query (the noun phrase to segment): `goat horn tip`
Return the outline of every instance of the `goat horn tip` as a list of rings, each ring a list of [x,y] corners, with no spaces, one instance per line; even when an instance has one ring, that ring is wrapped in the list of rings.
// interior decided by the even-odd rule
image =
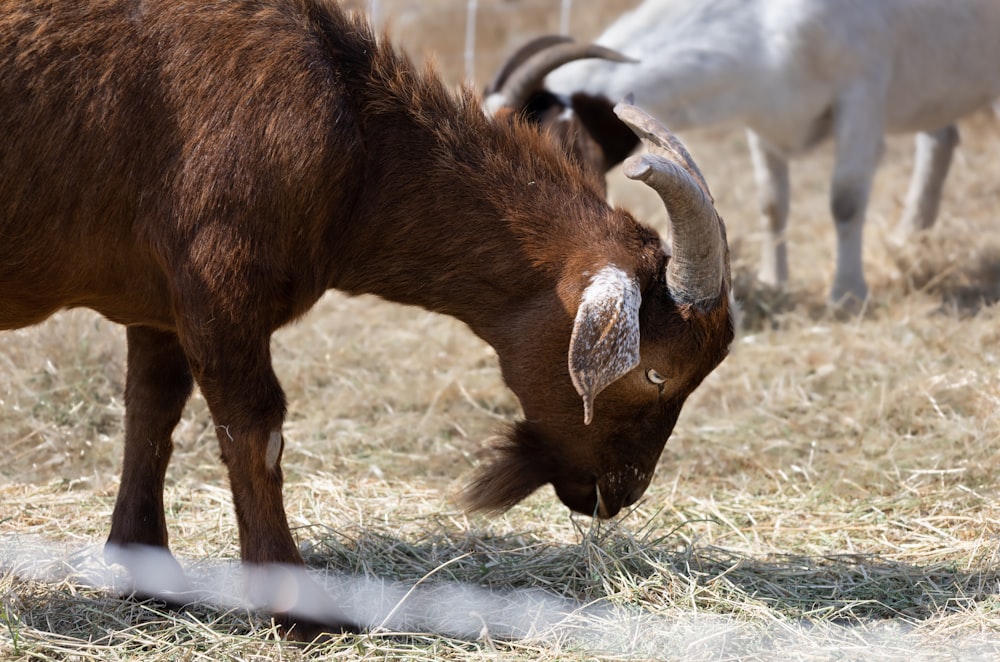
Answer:
[[[634,105],[634,95],[630,93],[625,99],[617,104],[613,110],[620,120],[635,130],[639,129],[648,134],[653,133],[657,123],[650,115],[638,106]]]
[[[635,180],[644,180],[646,176],[653,168],[653,164],[646,154],[641,154],[628,158],[623,164],[623,173],[629,178]]]
[[[615,63],[636,64],[640,62],[640,60],[624,54],[618,51],[595,45],[593,47],[593,56],[601,58]]]

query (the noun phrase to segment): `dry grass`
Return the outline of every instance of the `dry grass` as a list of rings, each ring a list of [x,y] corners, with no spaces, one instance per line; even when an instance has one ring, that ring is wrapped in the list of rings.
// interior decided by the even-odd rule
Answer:
[[[92,550],[106,535],[120,467],[124,346],[122,330],[85,311],[67,312],[36,328],[0,334],[0,440],[7,459],[0,468],[0,656],[36,659],[568,659],[995,659],[1000,653],[997,550],[1000,531],[1000,306],[1000,231],[999,128],[985,115],[963,123],[964,137],[937,228],[916,244],[898,247],[890,241],[911,162],[909,138],[891,139],[873,196],[865,258],[874,299],[861,319],[830,317],[822,304],[831,275],[833,234],[825,201],[830,149],[797,162],[793,169],[792,287],[778,294],[755,284],[756,228],[749,160],[739,132],[704,132],[685,137],[714,189],[733,241],[735,272],[746,308],[745,327],[732,355],[689,400],[648,494],[628,515],[609,525],[569,516],[547,488],[500,518],[465,517],[450,498],[473,464],[477,445],[518,409],[500,380],[493,352],[454,320],[365,298],[326,297],[304,321],[275,335],[273,354],[290,402],[285,459],[287,509],[311,568],[334,574],[357,574],[431,586],[476,585],[519,599],[537,588],[586,606],[564,624],[511,642],[488,630],[479,638],[382,632],[339,638],[308,651],[277,641],[268,620],[258,613],[203,606],[176,613],[119,599],[67,572],[42,580],[22,570],[40,552],[20,545],[41,540],[57,558],[67,549]],[[207,410],[196,397],[177,431],[177,450],[168,478],[167,508],[174,550],[197,567],[238,557],[235,524]],[[611,188],[615,199],[662,228],[663,215],[654,199],[616,174]]]

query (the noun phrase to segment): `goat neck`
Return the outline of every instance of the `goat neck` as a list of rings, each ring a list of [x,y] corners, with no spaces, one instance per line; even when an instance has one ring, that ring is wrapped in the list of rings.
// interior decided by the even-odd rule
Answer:
[[[462,100],[463,121],[443,124],[434,118],[434,109],[366,113],[364,120],[368,155],[395,154],[392,160],[370,157],[363,167],[363,204],[356,209],[357,218],[340,239],[349,243],[352,260],[338,271],[331,286],[354,293],[374,293],[384,298],[458,317],[491,344],[519,308],[541,296],[560,298],[569,331],[583,285],[569,285],[570,275],[595,272],[609,262],[631,271],[651,272],[662,260],[659,236],[627,213],[607,206],[600,187],[536,128],[520,121],[496,121],[483,115],[478,102],[469,94]],[[396,143],[396,150],[382,149],[382,143]]]

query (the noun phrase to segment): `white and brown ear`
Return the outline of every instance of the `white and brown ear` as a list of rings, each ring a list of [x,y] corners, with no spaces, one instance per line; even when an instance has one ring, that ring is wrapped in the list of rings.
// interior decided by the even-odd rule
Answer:
[[[640,362],[639,312],[641,295],[637,279],[615,265],[608,265],[598,272],[584,291],[572,332],[569,351],[569,371],[573,384],[583,400],[585,425],[592,421],[596,396],[608,386],[625,375]]]

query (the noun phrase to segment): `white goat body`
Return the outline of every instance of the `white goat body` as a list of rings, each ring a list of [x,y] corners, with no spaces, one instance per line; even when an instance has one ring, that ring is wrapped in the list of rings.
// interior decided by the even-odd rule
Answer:
[[[917,159],[901,224],[902,233],[911,233],[934,224],[944,180],[958,137],[955,120],[992,102],[1000,93],[1000,0],[648,0],[610,26],[596,42],[640,61],[629,66],[592,59],[574,62],[554,71],[546,79],[546,88],[564,97],[579,91],[615,100],[634,93],[636,102],[676,131],[697,126],[732,124],[746,126],[757,179],[765,238],[760,278],[767,283],[785,283],[788,273],[784,234],[788,210],[788,158],[805,151],[829,136],[836,141],[836,163],[831,184],[831,207],[838,235],[837,263],[831,298],[838,302],[849,296],[861,301],[868,295],[861,262],[862,228],[871,185],[886,132],[917,132]]]

